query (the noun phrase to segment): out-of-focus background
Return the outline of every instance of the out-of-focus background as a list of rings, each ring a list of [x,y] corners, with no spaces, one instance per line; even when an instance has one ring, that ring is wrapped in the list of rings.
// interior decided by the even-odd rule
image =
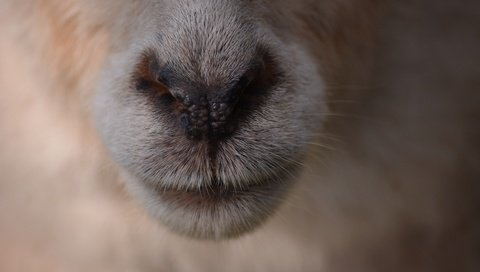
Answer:
[[[318,222],[313,211],[295,210],[298,217],[275,218],[272,222],[281,226],[270,232],[260,231],[240,244],[205,245],[172,236],[161,226],[151,221],[123,191],[117,179],[117,170],[110,161],[84,113],[88,111],[89,92],[72,95],[61,93],[93,89],[95,76],[108,43],[102,31],[94,31],[95,36],[80,52],[92,54],[87,57],[60,52],[58,48],[45,48],[46,40],[53,39],[59,44],[80,42],[88,37],[79,36],[73,41],[66,38],[77,21],[97,19],[94,1],[85,1],[83,8],[92,10],[92,14],[76,9],[70,17],[61,13],[65,5],[73,5],[74,1],[26,1],[0,0],[0,271],[199,271],[200,266],[214,269],[221,266],[226,271],[233,271],[242,265],[256,271],[268,266],[279,272],[281,262],[289,263],[289,271],[323,271],[321,267],[327,260],[312,257],[324,249],[316,243],[323,239],[322,235],[306,238],[299,233],[277,241],[286,232],[299,229],[316,234]],[[480,2],[476,0],[453,1],[413,0],[396,2],[394,11],[388,12],[379,29],[382,34],[374,54],[380,59],[375,64],[374,89],[361,109],[361,118],[350,118],[366,133],[351,135],[343,140],[362,147],[354,151],[348,169],[338,177],[360,178],[355,175],[363,166],[371,179],[389,176],[391,181],[406,173],[423,173],[416,184],[419,194],[436,194],[436,188],[428,189],[429,179],[445,180],[454,197],[445,199],[444,214],[458,214],[463,224],[452,224],[451,232],[432,233],[427,229],[405,238],[406,248],[400,254],[411,252],[410,261],[422,263],[416,271],[441,271],[428,269],[437,258],[422,262],[424,256],[415,247],[424,246],[446,258],[465,260],[465,266],[444,267],[445,271],[480,271],[466,261],[480,260],[478,223],[480,210],[479,198],[480,168]],[[348,261],[362,249],[359,243],[335,257],[341,271],[359,271]],[[365,186],[358,186],[359,199],[365,198],[365,203],[378,196],[371,194],[373,181]],[[344,198],[341,194],[327,194],[342,186],[329,184],[317,197]],[[53,28],[43,29],[59,15],[69,18]],[[251,256],[253,243],[265,246],[254,260]],[[370,267],[378,267],[390,261],[378,257],[373,263]],[[75,58],[75,66],[64,66],[64,58]],[[409,206],[408,198],[388,204]],[[375,254],[382,255],[389,247],[378,246]],[[360,219],[359,229],[368,225],[369,221]],[[395,158],[387,150],[408,156]],[[76,82],[75,73],[83,73],[82,81]],[[415,189],[404,189],[417,197]],[[436,222],[440,218],[427,218],[426,221]],[[420,210],[435,203],[424,203]],[[405,136],[399,146],[398,135]],[[366,241],[381,244],[370,237]],[[51,71],[52,62],[57,70]],[[49,60],[50,54],[57,56]]]

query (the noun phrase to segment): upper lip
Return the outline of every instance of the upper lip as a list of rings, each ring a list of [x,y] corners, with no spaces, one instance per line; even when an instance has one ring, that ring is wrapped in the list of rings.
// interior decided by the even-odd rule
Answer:
[[[153,188],[164,200],[178,202],[182,202],[188,200],[189,203],[215,203],[227,201],[234,201],[248,195],[255,193],[266,192],[273,188],[283,183],[277,181],[267,180],[261,183],[255,184],[242,187],[230,186],[218,183],[202,185],[196,188],[181,188],[171,187],[153,186]]]
[[[245,186],[240,188],[240,187],[229,186],[217,183],[209,184],[200,186],[196,188],[187,188],[165,187],[159,186],[155,188],[155,191],[162,193],[168,193],[170,192],[196,194],[200,194],[204,196],[225,196],[235,194],[243,193],[247,193],[255,189],[263,188],[267,186],[271,186],[271,184],[261,184]]]

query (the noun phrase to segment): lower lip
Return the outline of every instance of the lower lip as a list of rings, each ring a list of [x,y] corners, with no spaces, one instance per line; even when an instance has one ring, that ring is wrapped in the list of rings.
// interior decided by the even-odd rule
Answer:
[[[242,189],[238,189],[218,187],[213,188],[211,187],[205,187],[201,189],[193,190],[166,189],[162,190],[157,190],[163,201],[174,204],[177,206],[197,208],[210,208],[219,205],[235,202],[257,192],[266,192],[271,189],[273,185],[269,185],[258,185]]]
[[[265,180],[261,183],[239,189],[220,187],[211,188],[204,186],[202,190],[183,190],[175,188],[156,188],[151,185],[144,187],[146,193],[155,198],[148,201],[144,194],[139,195],[145,200],[150,212],[172,230],[178,233],[192,238],[221,240],[238,237],[243,234],[253,230],[267,219],[277,208],[284,198],[287,191],[292,183],[287,180],[279,178],[272,180]]]

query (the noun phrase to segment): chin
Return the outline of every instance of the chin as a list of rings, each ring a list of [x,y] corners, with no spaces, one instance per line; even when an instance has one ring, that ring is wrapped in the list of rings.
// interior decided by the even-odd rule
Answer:
[[[129,176],[128,189],[135,197],[140,200],[151,216],[157,219],[173,231],[185,236],[198,239],[217,240],[230,239],[239,237],[258,228],[263,223],[275,212],[284,199],[292,182],[284,177],[279,176],[272,179],[266,179],[255,184],[238,188],[223,186],[206,186],[194,189],[184,189],[153,186]]]

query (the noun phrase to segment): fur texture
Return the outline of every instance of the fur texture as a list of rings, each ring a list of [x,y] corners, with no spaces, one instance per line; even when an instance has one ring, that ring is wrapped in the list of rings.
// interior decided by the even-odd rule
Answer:
[[[2,176],[0,184],[0,271],[478,271],[478,250],[480,243],[479,204],[479,109],[478,80],[480,73],[474,60],[479,59],[478,7],[474,0],[461,3],[426,0],[392,3],[372,0],[352,1],[235,1],[231,0],[131,1],[50,0],[24,1],[1,0],[0,5],[0,172]],[[232,84],[244,73],[258,52],[268,52],[269,69],[277,71],[262,103],[243,120],[236,133],[218,144],[213,158],[210,142],[189,140],[178,128],[174,118],[152,96],[134,88],[136,71],[145,56],[154,58],[193,86],[202,86],[213,92]],[[236,194],[232,197],[207,201],[212,178]],[[229,241],[196,241],[174,233],[209,239],[243,236]],[[188,190],[192,195],[177,194]]]

